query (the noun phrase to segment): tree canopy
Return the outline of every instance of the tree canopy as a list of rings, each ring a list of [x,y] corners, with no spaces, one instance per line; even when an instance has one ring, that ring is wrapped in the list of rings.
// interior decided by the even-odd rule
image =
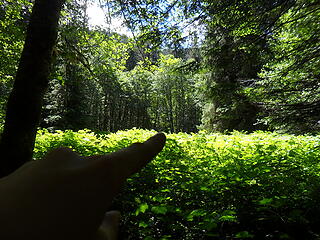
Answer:
[[[40,126],[52,129],[76,129],[88,128],[99,131],[114,131],[133,127],[146,128],[172,132],[185,131],[193,132],[203,128],[210,131],[255,130],[275,130],[297,132],[315,132],[319,130],[319,23],[319,2],[315,0],[292,0],[270,1],[262,0],[246,1],[185,1],[181,0],[171,1],[94,1],[74,0],[67,1],[62,12],[57,43],[55,47],[52,69],[49,79],[49,90],[45,97]],[[20,0],[15,2],[4,0],[1,6],[0,44],[1,52],[0,68],[1,86],[1,122],[5,117],[5,107],[12,85],[30,17],[30,12],[33,1]],[[132,34],[128,36],[112,31],[108,27],[90,26],[87,8],[94,3],[99,4],[105,12],[107,22],[112,18],[123,21]]]

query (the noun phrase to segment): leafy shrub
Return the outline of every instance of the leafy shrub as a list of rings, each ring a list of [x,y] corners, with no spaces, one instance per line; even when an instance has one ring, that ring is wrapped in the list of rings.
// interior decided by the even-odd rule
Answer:
[[[320,172],[319,174],[320,141],[319,136],[305,136],[283,135],[274,133],[256,132],[248,135],[236,131],[229,135],[200,133],[196,134],[177,133],[167,135],[167,144],[158,157],[141,172],[129,179],[124,190],[115,201],[114,207],[122,211],[122,237],[128,239],[317,239],[319,221],[318,216],[320,212],[319,203],[320,197],[319,192]],[[69,146],[83,155],[88,155],[112,152],[138,141],[144,141],[156,132],[153,131],[134,129],[110,134],[96,134],[88,130],[58,132],[50,133],[45,130],[39,131],[36,143],[34,157],[39,159],[50,149],[60,146]]]

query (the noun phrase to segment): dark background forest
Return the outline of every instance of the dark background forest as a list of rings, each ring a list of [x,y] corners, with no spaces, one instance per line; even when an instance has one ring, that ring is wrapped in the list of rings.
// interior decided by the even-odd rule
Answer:
[[[228,131],[237,130],[250,132],[256,130],[275,130],[297,133],[317,132],[320,127],[320,90],[319,86],[320,70],[320,20],[320,3],[315,0],[289,0],[189,1],[98,1],[105,12],[107,24],[113,18],[121,18],[131,33],[129,36],[115,32],[109,27],[90,26],[87,11],[92,1],[86,0],[74,0],[66,2],[61,16],[57,43],[54,49],[54,57],[49,80],[49,87],[44,100],[40,127],[50,129],[69,129],[76,130],[87,128],[96,131],[114,132],[121,129],[140,128],[171,132],[195,132],[201,129],[212,131]],[[33,1],[29,0],[1,0],[0,13],[0,124],[4,123],[6,104],[13,83],[24,41]]]

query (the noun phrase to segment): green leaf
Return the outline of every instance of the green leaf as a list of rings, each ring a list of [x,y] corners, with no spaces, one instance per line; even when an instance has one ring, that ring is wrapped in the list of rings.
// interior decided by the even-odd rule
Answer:
[[[204,216],[206,214],[204,210],[200,209],[196,209],[198,210],[193,210],[192,213],[191,211],[187,217],[188,222],[189,221],[193,221],[194,216],[195,217]]]
[[[141,227],[145,228],[149,226],[149,224],[145,222],[141,221],[143,222],[139,222],[139,227]]]
[[[272,203],[273,201],[273,199],[271,198],[265,198],[259,201],[260,206],[261,205],[268,205]]]
[[[222,215],[219,219],[220,221],[224,221],[235,222],[237,220],[236,216],[233,216],[237,213],[234,211],[230,210],[226,210],[224,211],[223,211]]]
[[[160,206],[153,206],[151,209],[151,211],[157,214],[166,214],[167,212],[168,211],[166,206],[162,205]]]
[[[224,221],[235,222],[236,220],[236,216],[228,215],[224,216],[221,216],[219,219],[219,220]]]
[[[255,236],[251,234],[247,231],[241,231],[243,232],[238,232],[235,236],[235,238],[252,238]]]
[[[145,213],[145,212],[149,207],[147,203],[142,203],[142,205],[141,203],[135,213],[136,217],[137,216],[141,213]]]

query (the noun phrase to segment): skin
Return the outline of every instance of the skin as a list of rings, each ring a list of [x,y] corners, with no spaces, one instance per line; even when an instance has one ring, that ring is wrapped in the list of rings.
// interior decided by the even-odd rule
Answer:
[[[160,152],[164,146],[166,138],[164,134],[160,133],[141,143],[136,143],[119,151],[105,155],[83,157],[67,148],[59,148],[48,153],[44,159],[27,163],[12,174],[0,180],[0,239],[13,240],[23,239],[42,240],[72,240],[111,240],[116,238],[116,230],[120,215],[117,211],[108,212],[113,200],[128,177],[140,170]]]

